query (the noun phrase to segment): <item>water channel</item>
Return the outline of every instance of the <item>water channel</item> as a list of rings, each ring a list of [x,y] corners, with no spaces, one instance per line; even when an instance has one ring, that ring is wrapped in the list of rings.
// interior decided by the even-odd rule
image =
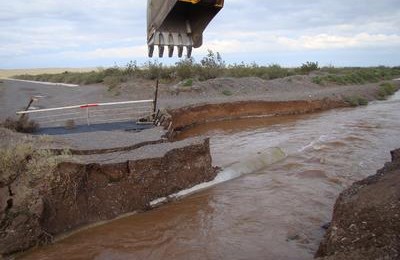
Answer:
[[[323,236],[324,230],[321,226],[330,221],[333,205],[340,192],[352,183],[376,172],[385,162],[390,160],[390,150],[400,147],[400,92],[388,100],[372,103],[365,107],[338,109],[322,113],[274,118],[257,118],[205,124],[182,133],[179,138],[201,135],[210,136],[213,163],[224,169],[209,187],[147,212],[138,214],[80,232],[56,243],[30,252],[21,258],[28,259],[311,259]]]

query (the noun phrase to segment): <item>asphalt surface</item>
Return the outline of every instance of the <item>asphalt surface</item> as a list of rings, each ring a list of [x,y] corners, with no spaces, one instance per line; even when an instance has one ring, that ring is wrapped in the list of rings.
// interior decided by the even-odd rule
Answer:
[[[0,84],[0,121],[4,120],[8,117],[17,117],[16,112],[25,109],[30,100],[34,97],[37,100],[32,103],[32,108],[37,109],[53,108],[55,107],[105,102],[126,101],[123,96],[116,97],[107,91],[106,87],[102,86],[84,86],[62,85],[30,82],[9,80],[3,80]],[[133,114],[138,106],[115,106],[111,107],[100,107],[90,108],[91,117],[90,122],[87,126],[86,109],[80,109],[50,112],[42,114],[36,113],[30,115],[30,119],[37,121],[41,126],[37,134],[56,135],[83,133],[98,131],[113,131],[117,130],[140,131],[152,127],[148,125],[138,125],[133,119],[135,115],[138,119],[142,114]],[[139,112],[144,111],[143,115],[148,115],[151,108],[151,104],[147,104],[138,108]],[[66,123],[70,117],[74,123],[72,127],[66,127]],[[55,118],[54,115],[60,115]]]
[[[67,86],[42,84],[27,82],[8,80],[2,80],[0,95],[0,119],[3,120],[8,117],[15,117],[17,111],[24,110],[32,97],[38,97],[38,101],[31,104],[36,108],[50,108],[64,106],[84,104],[88,103],[109,102],[116,101],[117,98],[108,93],[106,88],[101,86],[85,86],[71,87]],[[117,99],[123,100],[123,96]]]

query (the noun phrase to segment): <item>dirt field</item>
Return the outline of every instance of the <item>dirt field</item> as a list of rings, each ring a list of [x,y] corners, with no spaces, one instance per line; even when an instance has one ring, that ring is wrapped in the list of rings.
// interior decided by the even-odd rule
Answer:
[[[33,75],[37,75],[45,73],[51,73],[49,74],[57,73],[61,73],[65,71],[78,72],[85,72],[89,71],[96,70],[96,68],[41,68],[39,69],[0,69],[0,78],[9,78],[16,75],[28,74]]]

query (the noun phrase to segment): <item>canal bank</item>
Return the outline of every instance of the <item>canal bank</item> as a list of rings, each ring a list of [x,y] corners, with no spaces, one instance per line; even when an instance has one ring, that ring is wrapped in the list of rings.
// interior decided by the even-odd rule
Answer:
[[[400,146],[399,134],[399,93],[395,97],[383,102],[373,102],[367,107],[343,108],[315,114],[293,115],[274,120],[270,118],[257,118],[206,124],[191,128],[192,134],[210,137],[210,146],[213,164],[223,167],[221,174],[231,173],[231,180],[152,210],[78,233],[53,245],[39,249],[23,257],[27,259],[50,259],[63,252],[65,257],[86,258],[100,257],[107,258],[139,258],[158,259],[168,257],[185,260],[189,255],[194,259],[209,258],[265,258],[309,259],[313,257],[325,232],[322,226],[331,221],[331,213],[337,196],[354,182],[373,174],[390,158],[388,151]],[[285,153],[285,158],[272,164],[266,163],[255,167],[255,162],[268,161],[269,151],[277,147]],[[105,233],[108,239],[104,240]]]

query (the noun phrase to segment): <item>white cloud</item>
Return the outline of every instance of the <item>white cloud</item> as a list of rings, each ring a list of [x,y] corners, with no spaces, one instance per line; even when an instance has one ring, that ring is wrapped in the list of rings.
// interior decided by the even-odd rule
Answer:
[[[366,33],[362,33],[352,36],[345,36],[324,34],[320,34],[312,36],[305,35],[300,37],[296,39],[292,39],[287,37],[279,37],[278,42],[291,49],[296,50],[308,49],[313,50],[326,50],[331,49],[354,48],[376,47],[393,46],[400,46],[400,36],[398,35],[370,34]]]
[[[204,55],[208,49],[231,55],[254,54],[261,59],[269,53],[283,51],[298,52],[302,54],[316,50],[325,52],[325,56],[335,56],[335,50],[365,50],[367,54],[378,53],[384,46],[391,50],[400,49],[400,0],[343,0],[329,1],[323,0],[305,1],[291,0],[271,1],[249,0],[226,0],[226,6],[210,25],[205,34],[204,45],[201,49],[193,51],[195,55]],[[42,64],[49,62],[48,66],[55,64],[75,64],[80,67],[82,59],[90,60],[93,65],[117,62],[128,59],[145,59],[147,55],[146,40],[146,0],[73,0],[65,1],[43,0],[13,0],[3,2],[0,6],[0,60],[5,61],[0,66],[23,67],[27,64]],[[393,52],[392,58],[394,62],[399,55]],[[44,56],[46,59],[37,59]]]
[[[376,48],[390,46],[394,47],[398,46],[400,49],[400,35],[392,34],[393,35],[361,33],[353,36],[345,36],[328,34],[306,35],[295,37],[280,36],[267,34],[243,33],[238,35],[238,39],[215,40],[206,43],[202,50],[210,49],[225,53],[246,53],[280,51],[296,51],[319,50],[329,50],[351,48]]]
[[[94,50],[86,51],[72,51],[62,52],[61,55],[66,57],[70,56],[74,57],[78,57],[81,59],[94,59],[113,58],[117,59],[120,58],[125,59],[129,57],[136,57],[144,55],[142,54],[147,54],[147,48],[146,44],[141,46],[126,47],[104,48],[99,48]]]

